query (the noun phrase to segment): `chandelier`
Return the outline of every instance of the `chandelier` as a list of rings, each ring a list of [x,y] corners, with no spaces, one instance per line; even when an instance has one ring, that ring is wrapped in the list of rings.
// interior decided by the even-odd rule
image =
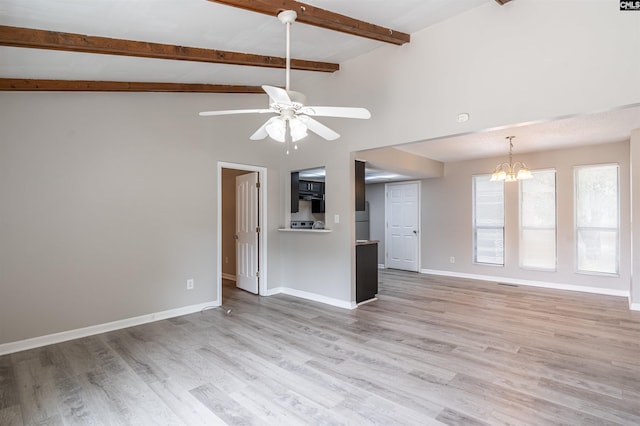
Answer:
[[[523,162],[512,162],[512,156],[513,144],[512,139],[516,136],[509,136],[505,138],[509,140],[509,161],[501,164],[497,165],[491,177],[490,181],[496,181],[513,182],[519,180],[531,179],[533,176],[531,172]]]

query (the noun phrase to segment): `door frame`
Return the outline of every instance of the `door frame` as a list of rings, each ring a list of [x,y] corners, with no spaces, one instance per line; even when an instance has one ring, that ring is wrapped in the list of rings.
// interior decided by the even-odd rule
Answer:
[[[217,281],[216,286],[219,305],[222,303],[222,199],[222,169],[233,169],[251,172],[257,172],[260,184],[260,188],[258,200],[260,230],[258,260],[260,274],[260,278],[258,284],[258,295],[263,296],[267,295],[268,282],[267,265],[267,207],[267,169],[264,167],[242,164],[218,161],[217,166],[217,258]]]
[[[418,240],[417,249],[417,272],[421,272],[421,248],[422,244],[421,217],[421,180],[412,180],[410,181],[398,181],[385,183],[385,228],[384,230],[385,246],[384,264],[387,269],[388,249],[389,249],[388,232],[388,227],[389,209],[388,196],[389,186],[393,185],[408,184],[417,184],[417,242]]]

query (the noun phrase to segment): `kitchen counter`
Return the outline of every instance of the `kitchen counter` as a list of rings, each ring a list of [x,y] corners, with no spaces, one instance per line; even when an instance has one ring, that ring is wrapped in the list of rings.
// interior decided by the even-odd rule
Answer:
[[[302,228],[295,229],[289,228],[279,228],[278,231],[281,232],[290,232],[317,233],[329,233],[333,231],[330,229],[322,229]]]
[[[374,244],[378,244],[379,242],[379,240],[356,240],[355,244],[356,246]]]

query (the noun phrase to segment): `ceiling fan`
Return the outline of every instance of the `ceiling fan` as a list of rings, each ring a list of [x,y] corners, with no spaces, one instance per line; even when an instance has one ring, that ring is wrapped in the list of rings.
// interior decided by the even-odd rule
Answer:
[[[269,108],[261,109],[228,110],[218,111],[208,111],[200,112],[199,116],[208,116],[259,113],[273,113],[277,115],[268,119],[249,139],[254,140],[261,140],[268,136],[277,141],[281,142],[290,141],[294,143],[307,136],[307,130],[315,133],[327,140],[336,140],[341,135],[311,117],[330,117],[368,119],[372,116],[367,109],[355,107],[305,106],[306,98],[302,93],[290,90],[290,27],[297,17],[297,13],[292,10],[285,10],[278,14],[279,20],[286,25],[286,89],[267,85],[262,85],[263,90],[269,95],[270,101]]]

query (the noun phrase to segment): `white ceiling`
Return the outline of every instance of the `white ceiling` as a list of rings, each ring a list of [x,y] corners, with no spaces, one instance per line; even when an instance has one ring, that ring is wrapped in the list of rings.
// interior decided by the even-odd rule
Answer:
[[[640,104],[611,111],[533,123],[526,123],[474,133],[397,146],[396,148],[439,161],[448,162],[507,155],[509,146],[506,137],[514,136],[514,154],[557,149],[596,144],[621,142],[629,139],[631,131],[640,127]]]
[[[276,56],[284,57],[285,29],[277,18],[202,0],[0,0],[0,24],[57,31]],[[214,64],[7,47],[0,47],[0,78],[23,78],[135,81],[256,85],[283,85],[284,70],[276,69]],[[640,106],[598,114],[530,124],[404,145],[400,149],[441,161],[452,161],[501,155],[507,152],[506,136],[515,135],[515,153],[605,142],[614,142],[626,139],[631,129],[640,127]],[[306,0],[309,4],[403,32],[412,33],[470,9],[489,3],[502,7],[492,0]],[[298,23],[292,27],[292,57],[300,59],[340,63],[379,47],[384,43]],[[293,78],[308,71],[293,71]]]

